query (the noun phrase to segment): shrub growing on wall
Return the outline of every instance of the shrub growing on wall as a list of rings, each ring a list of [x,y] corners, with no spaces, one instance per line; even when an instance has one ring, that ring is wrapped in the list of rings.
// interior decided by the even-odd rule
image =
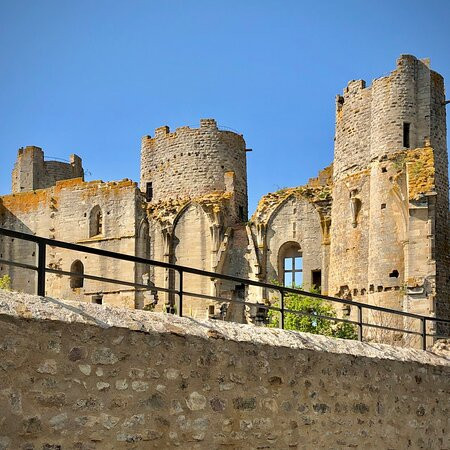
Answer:
[[[299,294],[287,293],[284,300],[285,308],[309,314],[311,315],[306,315],[291,313],[285,313],[285,319],[284,321],[285,329],[341,338],[348,339],[357,339],[356,327],[352,324],[325,319],[315,316],[320,316],[337,317],[336,312],[331,304],[318,298],[314,298]],[[280,327],[280,312],[269,310],[268,316],[270,320],[269,327]],[[274,306],[279,307],[278,301]]]
[[[0,277],[0,289],[9,290],[10,290],[11,286],[11,278],[7,275],[3,275],[5,276]]]

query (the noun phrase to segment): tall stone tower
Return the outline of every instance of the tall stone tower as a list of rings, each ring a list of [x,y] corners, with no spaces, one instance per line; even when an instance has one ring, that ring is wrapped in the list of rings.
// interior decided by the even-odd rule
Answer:
[[[374,80],[372,86],[366,88],[364,80],[351,81],[336,102],[336,128],[330,262],[330,294],[406,310],[446,317],[450,315],[449,287],[448,208],[448,162],[447,158],[445,97],[443,78],[429,68],[429,60],[419,60],[409,55],[403,55],[398,59],[396,69],[390,75]]]
[[[242,135],[229,131],[219,130],[214,119],[200,119],[200,128],[194,129],[187,127],[178,128],[175,132],[170,132],[167,126],[156,129],[154,137],[146,136],[142,139],[140,184],[141,190],[147,194],[148,200],[156,202],[170,198],[181,198],[188,197],[192,199],[213,192],[232,190],[234,194],[234,203],[236,215],[242,218],[247,217],[248,211],[246,163],[246,153],[245,142]]]
[[[242,135],[229,131],[219,130],[214,119],[201,119],[199,129],[181,127],[170,133],[168,126],[156,129],[154,137],[146,136],[142,139],[140,184],[141,190],[146,196],[152,258],[211,271],[239,276],[247,276],[248,270],[244,252],[248,244],[245,223],[248,212],[246,161],[246,145]],[[201,278],[186,274],[183,281],[190,291],[210,295],[237,296],[234,284]],[[155,269],[151,276],[156,285],[175,289],[179,282],[176,274],[170,271]],[[202,317],[216,306],[214,302],[202,301],[197,298],[186,298],[186,306],[192,315]],[[166,295],[165,301],[168,308],[173,307],[175,300],[174,295]]]

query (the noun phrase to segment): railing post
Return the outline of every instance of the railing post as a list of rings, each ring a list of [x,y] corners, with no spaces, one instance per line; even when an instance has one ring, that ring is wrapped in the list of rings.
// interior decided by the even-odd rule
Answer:
[[[363,327],[362,312],[362,308],[359,304],[358,306],[358,340],[362,342],[363,340]]]
[[[427,337],[426,326],[426,319],[424,316],[421,320],[421,324],[422,342],[422,349],[425,350],[426,350],[427,346],[427,342],[426,341]]]
[[[281,329],[284,329],[285,325],[284,308],[284,290],[280,290],[281,295],[280,306],[280,325]]]
[[[45,272],[46,264],[46,246],[45,242],[39,241],[38,244],[38,253],[37,276],[37,295],[41,296],[45,296],[45,284],[46,270]]]
[[[179,270],[179,275],[180,279],[179,284],[179,291],[178,298],[179,296],[178,309],[178,314],[181,318],[183,315],[183,273],[185,273],[181,270]]]

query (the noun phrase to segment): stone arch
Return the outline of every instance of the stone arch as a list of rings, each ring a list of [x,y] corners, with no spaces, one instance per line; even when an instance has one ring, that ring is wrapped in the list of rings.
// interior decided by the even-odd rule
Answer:
[[[147,219],[142,219],[139,226],[138,230],[137,239],[137,245],[136,254],[138,257],[142,257],[148,259],[150,258],[150,254],[151,246],[149,230],[149,224]]]
[[[391,193],[393,201],[392,203],[394,208],[398,211],[398,215],[395,216],[395,220],[398,230],[399,236],[402,241],[406,241],[408,233],[409,215],[407,207],[407,204],[399,186],[398,185],[394,185],[391,190]]]
[[[82,288],[84,285],[84,277],[83,279],[84,271],[84,267],[83,263],[79,260],[76,260],[71,264],[70,271],[72,274],[70,277],[70,288],[73,289]]]
[[[274,219],[277,215],[280,210],[283,208],[288,201],[289,200],[293,198],[295,199],[296,198],[294,194],[290,194],[279,203],[270,213],[266,221],[268,229],[271,225]]]
[[[99,236],[104,234],[103,212],[99,205],[95,205],[91,210],[89,216],[89,237]]]

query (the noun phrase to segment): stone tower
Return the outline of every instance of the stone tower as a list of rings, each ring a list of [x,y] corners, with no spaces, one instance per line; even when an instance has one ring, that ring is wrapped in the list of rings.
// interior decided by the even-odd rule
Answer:
[[[233,191],[235,212],[237,217],[246,219],[248,212],[246,162],[246,153],[245,142],[242,135],[228,131],[219,130],[214,119],[200,119],[200,128],[194,129],[187,127],[178,128],[175,132],[170,132],[167,126],[156,128],[154,137],[146,136],[142,139],[140,185],[142,191],[146,193],[148,199],[155,202],[172,198],[196,198],[212,192]]]
[[[372,86],[366,88],[364,80],[351,81],[336,102],[336,123],[330,263],[330,294],[420,313],[431,313],[443,317],[449,317],[448,184],[445,96],[443,78],[429,68],[429,60],[419,60],[409,55],[403,55],[398,59],[396,69],[390,75],[374,80]]]
[[[247,276],[247,265],[244,255],[248,244],[245,223],[248,212],[246,164],[246,145],[242,135],[229,131],[220,130],[214,119],[201,119],[199,129],[181,127],[172,132],[166,126],[156,129],[154,137],[146,136],[142,139],[140,187],[146,198],[152,258],[211,271],[239,276]],[[237,296],[234,284],[205,279],[187,274],[184,278],[185,285],[190,287],[190,291],[210,295]],[[156,285],[175,289],[179,282],[175,273],[157,268],[150,274]],[[211,306],[214,310],[215,303],[203,301],[197,298],[186,298],[186,306],[194,316],[205,317]],[[165,300],[169,308],[175,303],[174,295],[166,295]]]
[[[72,154],[70,157],[70,162],[52,161],[44,161],[44,153],[41,148],[34,146],[29,146],[19,149],[17,159],[12,174],[12,193],[24,192],[47,188],[55,185],[57,181],[75,178],[84,177],[84,172],[82,166],[82,161],[79,156]]]

